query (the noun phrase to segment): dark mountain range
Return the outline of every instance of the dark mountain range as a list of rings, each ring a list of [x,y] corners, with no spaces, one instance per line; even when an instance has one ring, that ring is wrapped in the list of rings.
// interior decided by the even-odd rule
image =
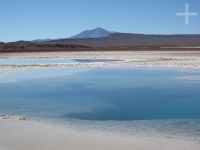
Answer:
[[[110,36],[99,38],[93,38],[73,39],[66,39],[54,40],[48,41],[48,43],[67,44],[75,44],[89,46],[93,47],[106,46],[153,46],[157,45],[160,46],[164,45],[173,46],[200,46],[200,35],[196,34],[197,35],[150,35],[140,34],[120,33],[113,33],[109,35]]]

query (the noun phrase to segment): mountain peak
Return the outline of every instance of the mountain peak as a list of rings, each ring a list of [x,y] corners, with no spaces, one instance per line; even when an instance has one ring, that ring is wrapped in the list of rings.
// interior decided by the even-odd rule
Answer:
[[[92,30],[106,30],[102,28],[100,28],[102,27],[98,27]]]
[[[76,35],[70,38],[76,39],[79,38],[79,39],[92,38],[97,38],[106,37],[110,35],[112,33],[100,27],[97,27],[97,28],[90,30],[86,30],[82,32],[81,33]]]

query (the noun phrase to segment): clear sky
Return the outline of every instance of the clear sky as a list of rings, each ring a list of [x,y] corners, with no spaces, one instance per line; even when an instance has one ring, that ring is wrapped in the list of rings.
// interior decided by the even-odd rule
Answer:
[[[0,41],[9,42],[7,41],[26,40],[41,39],[52,38],[50,39],[59,38],[66,38],[78,33],[86,29],[90,29],[98,27],[101,27],[111,31],[126,32],[137,33],[152,34],[200,34],[200,0],[0,0]],[[185,26],[185,17],[176,17],[176,13],[185,11],[185,3],[189,3],[189,11],[198,13],[198,16],[189,18],[189,25]]]

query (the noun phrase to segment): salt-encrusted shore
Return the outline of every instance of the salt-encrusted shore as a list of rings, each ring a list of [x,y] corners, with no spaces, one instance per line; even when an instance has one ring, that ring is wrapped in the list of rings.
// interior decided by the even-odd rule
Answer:
[[[0,72],[2,73],[6,70],[13,69],[17,69],[21,68],[21,69],[33,67],[34,68],[41,68],[56,67],[79,68],[91,68],[106,67],[110,68],[119,67],[123,68],[144,67],[161,67],[170,68],[200,68],[200,51],[144,51],[114,51],[110,52],[106,51],[101,51],[103,52],[57,52],[29,53],[4,53],[0,54],[0,58],[58,58],[81,59],[96,59],[115,60],[113,61],[98,62],[84,63],[78,63],[56,64],[45,64],[23,65],[1,65],[0,63]]]
[[[0,77],[7,73],[12,71],[19,70],[49,68],[78,68],[82,69],[93,68],[124,68],[128,69],[133,68],[145,68],[149,69],[153,68],[168,69],[185,69],[188,71],[195,69],[200,69],[200,51],[142,51],[116,51],[108,52],[110,51],[94,52],[88,52],[52,52],[30,53],[1,53],[0,58],[8,59],[17,58],[34,58],[38,59],[43,58],[56,58],[63,59],[61,58],[74,59],[90,59],[95,60],[93,59],[110,60],[108,61],[103,61],[97,62],[93,61],[89,62],[74,63],[56,64],[57,63],[51,64],[31,64],[25,65],[27,64],[15,65],[0,65]],[[186,80],[198,80],[200,79],[199,75],[195,77],[182,77],[179,79]]]
[[[200,144],[198,140],[192,140],[186,137],[182,138],[174,138],[162,136],[158,133],[154,133],[154,135],[148,134],[148,133],[143,135],[135,133],[133,135],[123,134],[123,132],[115,132],[99,130],[98,129],[94,130],[81,129],[77,130],[73,128],[73,124],[71,124],[72,127],[68,126],[66,127],[51,123],[34,121],[28,120],[24,121],[6,120],[0,120],[0,150],[48,150],[66,150],[70,149],[77,150],[114,150],[134,150],[132,149],[141,150],[195,150],[199,150]]]
[[[21,120],[26,120],[26,118],[22,116],[14,116],[2,114],[0,114],[0,120],[16,120],[20,121]]]

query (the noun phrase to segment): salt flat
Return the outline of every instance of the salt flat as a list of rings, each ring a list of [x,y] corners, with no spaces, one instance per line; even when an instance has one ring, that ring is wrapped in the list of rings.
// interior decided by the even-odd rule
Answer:
[[[76,130],[72,128],[68,127],[64,127],[54,124],[47,123],[35,121],[27,121],[5,120],[0,120],[0,150],[23,150],[27,149],[32,150],[64,150],[68,149],[79,150],[100,150],[104,149],[113,150],[130,150],[134,149],[141,150],[161,150],[159,149],[168,150],[198,150],[200,145],[198,141],[187,139],[187,136],[183,139],[179,138],[171,138],[163,137],[158,134],[153,135],[155,136],[147,135],[125,135],[120,133],[106,132],[95,130]]]
[[[53,52],[31,53],[6,53],[0,54],[0,58],[58,58],[81,59],[103,59],[116,60],[114,61],[108,61],[99,63],[95,62],[91,63],[67,64],[51,64],[47,65],[43,64],[28,65],[10,65],[4,66],[0,65],[1,71],[2,72],[6,69],[14,69],[32,67],[73,67],[71,68],[77,67],[81,68],[90,67],[94,68],[101,67],[121,67],[125,68],[138,67],[157,67],[180,68],[200,68],[200,52],[198,51],[162,51],[164,52],[156,51],[113,51],[111,52],[107,51],[103,51],[101,52]]]

